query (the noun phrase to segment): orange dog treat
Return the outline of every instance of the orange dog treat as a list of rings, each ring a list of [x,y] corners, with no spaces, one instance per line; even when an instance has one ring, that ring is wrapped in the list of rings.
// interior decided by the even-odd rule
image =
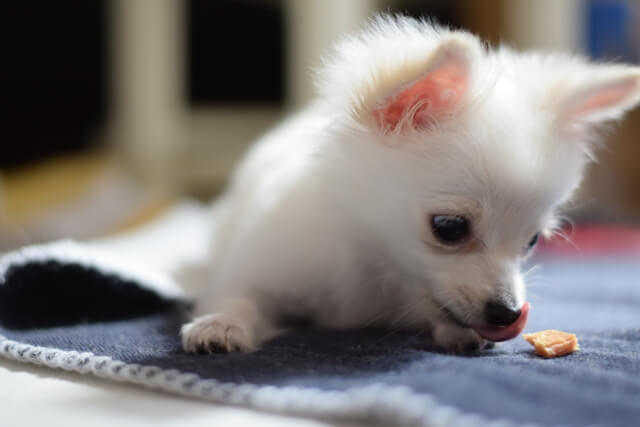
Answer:
[[[569,354],[580,349],[577,338],[575,334],[554,330],[546,330],[529,334],[523,334],[524,339],[534,346],[536,354],[545,358],[550,358],[562,356]]]

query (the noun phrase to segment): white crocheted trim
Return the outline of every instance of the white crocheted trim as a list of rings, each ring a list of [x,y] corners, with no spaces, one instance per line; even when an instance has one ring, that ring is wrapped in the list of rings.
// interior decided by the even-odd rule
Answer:
[[[224,383],[211,379],[203,379],[195,374],[136,364],[130,364],[88,352],[67,351],[30,345],[8,339],[0,335],[0,356],[9,359],[84,374],[89,374],[106,379],[134,384],[197,399],[285,414],[389,425],[407,426],[514,427],[514,423],[504,420],[489,420],[477,415],[465,414],[454,408],[439,404],[432,396],[414,393],[406,387],[378,384],[342,391],[324,391],[313,388],[261,386],[246,384]]]
[[[20,266],[32,262],[58,261],[67,264],[75,264],[94,269],[107,275],[116,275],[124,280],[136,282],[140,286],[154,291],[167,298],[176,299],[184,299],[184,293],[178,284],[168,276],[157,272],[152,269],[147,269],[136,263],[132,263],[107,253],[70,240],[61,240],[45,244],[28,246],[18,250],[7,253],[0,258],[0,284],[4,283],[4,278],[8,269],[13,266]]]

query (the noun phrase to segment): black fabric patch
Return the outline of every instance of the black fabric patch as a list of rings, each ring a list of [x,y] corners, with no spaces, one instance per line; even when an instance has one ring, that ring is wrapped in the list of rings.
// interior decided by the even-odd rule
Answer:
[[[0,283],[0,324],[5,327],[15,329],[41,328],[135,318],[167,310],[176,306],[177,302],[166,299],[134,282],[126,280],[114,274],[106,274],[94,268],[55,261],[38,261],[9,267]]]

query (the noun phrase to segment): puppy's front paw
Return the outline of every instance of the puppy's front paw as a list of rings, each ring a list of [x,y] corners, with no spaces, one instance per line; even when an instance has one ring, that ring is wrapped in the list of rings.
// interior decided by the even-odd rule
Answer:
[[[452,323],[441,322],[436,324],[433,329],[433,337],[435,345],[445,351],[454,352],[471,352],[492,347],[493,343],[482,338],[473,329],[467,328],[463,328]]]
[[[217,313],[199,317],[184,325],[181,329],[182,344],[185,351],[190,352],[247,352],[255,350],[256,347],[253,336],[253,332],[247,325],[231,316],[221,313]]]

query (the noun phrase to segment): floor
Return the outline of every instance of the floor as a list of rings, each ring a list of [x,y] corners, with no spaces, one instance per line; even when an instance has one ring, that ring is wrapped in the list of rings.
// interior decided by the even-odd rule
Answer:
[[[0,173],[0,252],[28,244],[56,239],[61,237],[81,239],[88,239],[111,234],[131,228],[143,223],[167,207],[172,200],[165,195],[150,192],[141,186],[135,178],[126,173],[114,156],[103,150],[86,153],[62,156],[44,161],[21,169]]]
[[[325,422],[261,413],[241,408],[227,407],[187,399],[96,379],[78,374],[67,373],[0,359],[0,406],[2,413],[2,425],[7,427],[20,426],[61,426],[70,427],[91,425],[96,427],[165,426],[197,427],[202,426],[277,426],[318,427],[335,425]]]

